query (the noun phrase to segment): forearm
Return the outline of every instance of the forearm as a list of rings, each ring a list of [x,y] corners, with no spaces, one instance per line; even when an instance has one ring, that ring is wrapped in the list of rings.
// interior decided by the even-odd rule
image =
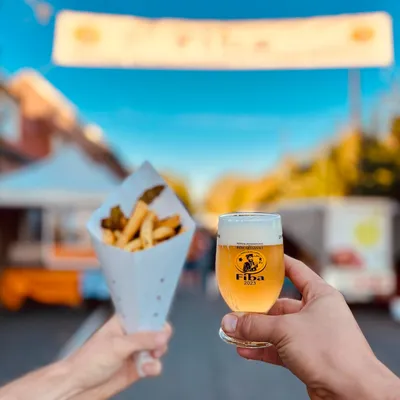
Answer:
[[[365,381],[369,381],[372,383],[370,385],[366,385],[366,392],[369,391],[369,396],[371,397],[366,397],[366,399],[377,400],[400,400],[400,379],[394,374],[384,365],[378,361],[377,369],[375,375],[371,375],[370,377],[366,377]]]
[[[0,400],[25,400],[29,397],[29,400],[69,400],[81,392],[76,384],[69,366],[63,362],[58,362],[38,370],[10,383],[4,387],[0,389]]]
[[[347,395],[339,396],[338,400],[356,399],[371,400],[400,400],[400,379],[394,374],[384,365],[376,359],[370,366],[366,367],[364,371],[358,375]]]

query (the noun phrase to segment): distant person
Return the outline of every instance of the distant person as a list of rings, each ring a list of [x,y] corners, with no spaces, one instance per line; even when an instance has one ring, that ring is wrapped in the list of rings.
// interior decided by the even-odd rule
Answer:
[[[209,236],[206,230],[203,228],[198,227],[195,232],[193,238],[189,251],[186,263],[184,269],[185,270],[182,281],[183,284],[189,286],[193,286],[200,283],[202,271],[209,246]]]
[[[312,400],[400,400],[400,379],[377,359],[361,331],[342,295],[323,280],[303,263],[285,255],[286,273],[302,295],[302,300],[286,299],[279,299],[267,315],[261,314],[227,314],[222,321],[222,329],[232,337],[252,341],[270,342],[273,346],[261,349],[237,349],[240,356],[246,359],[262,361],[271,364],[286,367],[304,383]]]
[[[392,319],[398,323],[400,323],[400,258],[398,254],[395,258],[395,263],[396,285],[396,291],[394,296],[390,299],[389,304],[389,308]]]
[[[162,369],[161,357],[167,350],[167,345],[171,336],[171,328],[168,324],[163,332],[143,332],[131,335],[125,335],[117,317],[113,317],[81,348],[64,360],[60,361],[31,373],[7,385],[0,389],[0,400],[100,400],[108,399],[127,388],[140,379],[132,358],[135,353],[144,350],[150,351],[155,360],[144,365],[143,370],[146,377],[153,377],[159,375]]]
[[[215,264],[216,258],[217,240],[216,233],[208,229],[209,243],[207,253],[207,257],[205,261],[206,265],[204,271],[204,281],[205,291],[208,298],[213,299],[219,298],[220,294],[215,274]]]

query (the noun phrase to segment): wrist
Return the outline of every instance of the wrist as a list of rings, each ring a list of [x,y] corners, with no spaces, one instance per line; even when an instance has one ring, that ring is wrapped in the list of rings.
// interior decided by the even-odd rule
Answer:
[[[400,400],[400,379],[394,374],[383,364],[376,358],[366,363],[365,362],[361,371],[352,374],[347,386],[348,390],[340,396],[337,397],[338,400],[346,399],[353,399],[357,398],[365,400]]]
[[[76,378],[74,373],[73,366],[67,361],[62,360],[52,365],[48,377],[49,382],[51,382],[54,390],[50,391],[51,395],[45,398],[51,400],[67,400],[71,399],[81,393],[82,391]]]
[[[367,399],[371,398],[371,400],[400,400],[400,379],[390,370],[383,364],[378,360],[376,360],[376,366],[374,370],[371,370],[370,375],[375,370],[375,377],[371,378],[372,382],[369,386],[367,381],[366,384],[366,391],[368,390],[370,393],[370,397],[366,397]]]
[[[61,361],[38,370],[12,382],[0,389],[0,400],[24,400],[29,396],[29,400],[69,400],[81,392],[72,372],[73,370],[66,362]]]

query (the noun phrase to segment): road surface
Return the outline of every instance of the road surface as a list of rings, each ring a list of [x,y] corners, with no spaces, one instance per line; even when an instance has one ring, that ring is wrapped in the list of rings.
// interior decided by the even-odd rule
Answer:
[[[240,359],[232,347],[220,341],[217,333],[220,321],[227,309],[221,300],[208,300],[198,294],[181,293],[177,296],[171,317],[175,330],[169,353],[165,360],[165,371],[161,378],[141,382],[132,388],[116,397],[117,400],[144,399],[198,400],[243,399],[254,400],[262,398],[285,400],[302,400],[308,398],[302,384],[288,372],[282,369]],[[36,307],[31,307],[20,313],[16,314],[0,313],[0,349],[3,362],[0,368],[0,383],[3,383],[39,366],[52,361],[77,328],[90,313],[89,310],[72,310]],[[400,376],[400,325],[391,321],[387,313],[382,310],[359,309],[355,311],[355,315],[378,357]]]

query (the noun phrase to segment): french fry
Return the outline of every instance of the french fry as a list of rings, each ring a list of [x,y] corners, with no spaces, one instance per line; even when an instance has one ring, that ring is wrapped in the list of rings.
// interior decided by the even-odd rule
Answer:
[[[146,190],[142,195],[138,201],[142,201],[148,205],[150,205],[156,198],[160,196],[163,191],[164,191],[165,187],[164,185],[158,185],[153,187]]]
[[[150,211],[147,215],[142,224],[140,230],[140,238],[142,242],[144,250],[145,249],[151,248],[154,244],[153,235],[153,229],[157,218],[156,214]]]
[[[142,249],[142,240],[139,238],[138,238],[131,241],[127,244],[125,245],[123,249],[127,251],[134,252]]]
[[[155,241],[162,241],[170,238],[174,236],[175,235],[175,231],[173,228],[169,227],[160,227],[155,230],[154,230],[152,234]]]
[[[116,246],[126,251],[134,252],[150,248],[159,243],[172,238],[177,235],[186,231],[181,222],[181,218],[179,214],[174,214],[160,220],[154,211],[150,211],[149,206],[153,200],[159,196],[164,189],[164,185],[158,185],[145,191],[133,207],[130,217],[126,218],[120,206],[118,205],[112,207],[108,217],[101,220],[101,226],[103,234],[103,240],[105,244]]]
[[[110,214],[111,225],[113,230],[116,230],[120,228],[120,222],[121,218],[123,215],[121,208],[118,206],[116,206],[111,209]]]
[[[181,234],[185,233],[187,230],[187,228],[183,226],[181,226],[178,232],[178,235]]]
[[[105,229],[109,229],[113,231],[116,230],[123,230],[127,222],[127,220],[125,216],[120,207],[121,206],[114,206],[110,211],[109,217],[105,218],[101,220],[101,227]]]
[[[103,236],[103,240],[106,244],[110,245],[114,245],[115,239],[114,233],[110,230],[108,229],[104,229],[102,230]]]
[[[156,224],[157,228],[162,227],[169,227],[173,229],[176,229],[181,223],[180,215],[176,214],[171,216],[170,216],[161,220]]]
[[[111,230],[116,229],[113,226],[112,221],[110,217],[109,217],[101,220],[101,226],[103,229],[107,229]]]
[[[142,201],[138,201],[128,221],[117,242],[117,247],[123,248],[135,235],[140,229],[141,225],[145,218],[148,212],[148,206]]]
[[[125,228],[128,221],[128,219],[124,216],[126,215],[121,215],[120,217],[119,226],[121,231]]]

